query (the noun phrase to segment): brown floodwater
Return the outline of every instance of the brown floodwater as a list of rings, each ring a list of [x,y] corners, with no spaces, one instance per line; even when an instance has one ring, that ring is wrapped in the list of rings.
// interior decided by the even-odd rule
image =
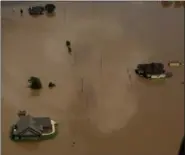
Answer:
[[[184,12],[182,8],[162,8],[161,4],[156,2],[56,2],[56,16],[52,17],[44,16],[34,17],[28,16],[27,9],[31,3],[5,2],[2,5],[1,21],[2,27],[2,146],[2,155],[44,155],[66,155],[176,155],[184,132],[184,84],[184,67],[172,68],[167,67],[168,61],[173,60],[184,61]],[[59,134],[55,139],[41,142],[21,143],[14,143],[9,138],[9,128],[17,119],[17,110],[26,110],[33,116],[48,116],[59,123]],[[135,76],[134,69],[138,63],[152,62],[153,61],[165,63],[166,69],[175,74],[172,78],[164,80],[148,81]],[[44,87],[40,92],[34,93],[27,87],[27,81],[30,76],[37,76],[41,78]],[[68,54],[65,44],[65,40],[70,40],[72,45],[72,55]],[[49,90],[47,86],[50,81],[56,82],[56,88]],[[21,18],[19,11],[20,7],[24,9],[24,13]]]

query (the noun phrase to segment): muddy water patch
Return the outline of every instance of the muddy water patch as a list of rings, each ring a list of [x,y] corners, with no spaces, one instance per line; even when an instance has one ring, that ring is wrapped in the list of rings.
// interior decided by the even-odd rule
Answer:
[[[116,131],[122,128],[126,127],[126,126],[133,116],[136,114],[137,110],[137,101],[135,97],[132,93],[127,91],[127,88],[124,88],[121,86],[119,81],[115,81],[111,83],[106,81],[104,83],[102,97],[100,101],[99,100],[97,109],[92,112],[92,116],[91,116],[94,122],[97,126],[101,132],[110,133],[113,131]]]

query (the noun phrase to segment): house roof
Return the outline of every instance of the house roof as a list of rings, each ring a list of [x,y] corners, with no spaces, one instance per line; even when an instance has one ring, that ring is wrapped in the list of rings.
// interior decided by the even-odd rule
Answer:
[[[48,117],[33,117],[33,119],[36,123],[38,125],[42,125],[44,127],[50,127],[51,125],[51,119]]]
[[[152,74],[162,74],[164,69],[164,65],[160,63],[152,63],[148,64],[142,64],[138,65],[138,69],[139,68],[143,70],[147,73]]]
[[[31,128],[29,129],[34,130],[34,132],[39,133],[41,134],[43,129],[43,127],[50,127],[51,125],[51,123],[50,118],[46,117],[33,117],[29,115],[24,116],[20,117],[20,119],[17,123],[17,125],[16,123],[17,128],[16,132],[13,134],[20,134],[26,130],[27,128]]]

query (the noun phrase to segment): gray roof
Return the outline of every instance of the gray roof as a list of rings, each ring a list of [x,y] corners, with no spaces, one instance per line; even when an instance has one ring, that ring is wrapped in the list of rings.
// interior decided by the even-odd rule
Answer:
[[[51,125],[51,119],[48,117],[33,117],[33,119],[36,123],[38,125],[42,125],[44,127],[50,127]]]
[[[41,134],[44,126],[45,127],[50,127],[51,125],[51,123],[50,118],[46,117],[33,117],[29,115],[25,115],[27,116],[21,116],[19,121],[18,121],[16,125],[17,125],[17,130],[13,133],[15,134],[19,134],[23,132],[27,129],[30,128],[32,131],[33,129],[33,132],[39,133]]]

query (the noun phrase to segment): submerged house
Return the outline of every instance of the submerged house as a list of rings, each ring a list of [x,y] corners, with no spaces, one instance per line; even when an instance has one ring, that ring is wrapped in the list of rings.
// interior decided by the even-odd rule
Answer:
[[[49,117],[33,117],[30,115],[26,115],[24,116],[20,116],[18,122],[12,126],[11,133],[11,139],[16,140],[30,139],[34,140],[38,140],[44,135],[48,135],[53,132],[53,128],[52,121]]]

